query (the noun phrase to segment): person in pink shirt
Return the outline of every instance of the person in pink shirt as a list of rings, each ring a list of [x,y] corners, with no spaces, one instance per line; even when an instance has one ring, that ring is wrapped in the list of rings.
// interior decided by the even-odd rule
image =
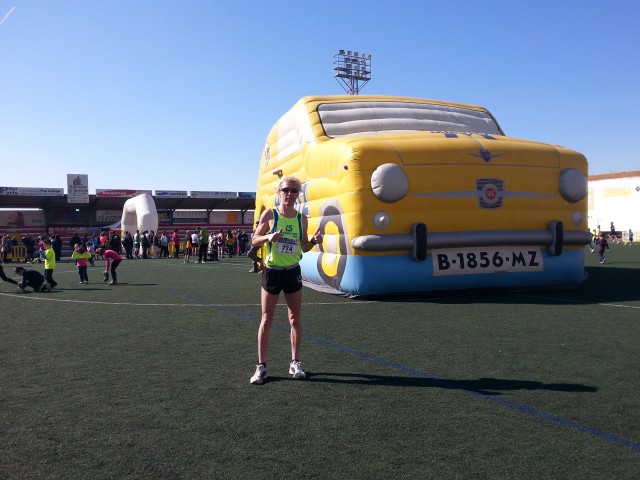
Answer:
[[[80,284],[88,284],[88,278],[87,269],[88,261],[91,257],[91,255],[86,249],[84,245],[80,244],[75,244],[73,252],[71,258],[75,260],[79,275],[80,279]]]
[[[106,264],[106,268],[104,272],[104,280],[106,283],[109,279],[109,271],[111,274],[112,280],[109,285],[118,285],[116,270],[118,266],[121,262],[122,258],[120,254],[112,250],[101,248],[96,248],[96,254],[102,256],[105,260]]]

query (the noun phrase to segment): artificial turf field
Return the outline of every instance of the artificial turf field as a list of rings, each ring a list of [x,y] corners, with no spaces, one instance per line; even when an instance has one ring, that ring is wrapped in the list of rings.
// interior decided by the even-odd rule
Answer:
[[[304,288],[302,363],[309,379],[296,381],[287,374],[290,351],[285,307],[279,305],[270,344],[267,382],[259,387],[247,383],[255,368],[260,276],[247,273],[251,263],[243,257],[199,265],[175,260],[125,260],[118,269],[121,286],[108,286],[102,282],[103,261],[89,271],[90,284],[81,286],[71,260],[59,262],[54,275],[61,291],[18,295],[14,285],[0,282],[0,478],[5,479],[467,479],[640,479],[640,246],[612,245],[604,265],[586,251],[589,278],[579,290],[481,293],[353,301]]]

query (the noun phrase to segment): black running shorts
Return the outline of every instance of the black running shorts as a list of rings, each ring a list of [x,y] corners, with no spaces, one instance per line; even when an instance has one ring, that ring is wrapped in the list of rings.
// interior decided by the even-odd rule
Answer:
[[[302,286],[301,270],[299,265],[291,269],[285,270],[278,270],[265,267],[262,272],[262,286],[264,290],[271,294],[278,294],[283,290],[285,294],[294,293],[300,290]]]

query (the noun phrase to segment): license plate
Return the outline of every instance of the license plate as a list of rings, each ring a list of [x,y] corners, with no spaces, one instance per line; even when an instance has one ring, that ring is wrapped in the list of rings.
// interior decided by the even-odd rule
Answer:
[[[433,269],[434,276],[456,275],[513,272],[530,272],[543,271],[543,257],[539,247],[501,247],[499,248],[444,249],[432,251]]]

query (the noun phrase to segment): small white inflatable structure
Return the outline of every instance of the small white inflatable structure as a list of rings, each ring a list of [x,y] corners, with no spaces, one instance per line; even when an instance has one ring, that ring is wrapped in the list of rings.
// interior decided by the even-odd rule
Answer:
[[[141,232],[148,230],[158,231],[158,215],[153,197],[149,193],[145,193],[129,199],[124,203],[121,225],[122,238],[128,230],[133,235],[137,229]]]

